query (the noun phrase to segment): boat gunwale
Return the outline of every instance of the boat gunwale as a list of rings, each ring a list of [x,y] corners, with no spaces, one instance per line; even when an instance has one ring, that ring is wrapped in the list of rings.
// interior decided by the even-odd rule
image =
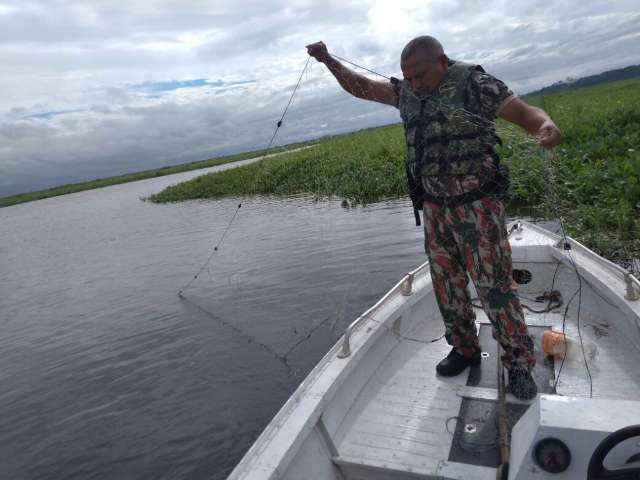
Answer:
[[[566,239],[569,243],[578,248],[582,253],[587,255],[591,259],[599,263],[616,271],[622,275],[622,280],[626,282],[627,278],[639,289],[640,289],[640,280],[633,275],[630,274],[629,270],[599,255],[595,252],[573,238],[569,236],[562,236],[538,226],[536,224],[526,221],[519,220],[513,222],[523,224],[540,234],[550,237],[558,242]],[[560,249],[554,243],[554,247],[558,250]]]

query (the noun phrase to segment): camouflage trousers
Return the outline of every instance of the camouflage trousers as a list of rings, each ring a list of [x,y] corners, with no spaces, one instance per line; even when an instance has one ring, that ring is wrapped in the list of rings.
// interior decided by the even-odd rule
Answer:
[[[535,364],[532,340],[528,332],[512,275],[511,248],[507,238],[505,208],[500,200],[490,196],[453,208],[441,207],[429,202],[424,202],[425,230],[425,240],[436,297],[445,325],[445,339],[463,355],[470,356],[479,345],[474,313],[468,288],[468,273],[474,283],[484,310],[491,322],[493,338],[499,342],[504,349],[503,364],[509,369],[515,367],[532,369]]]

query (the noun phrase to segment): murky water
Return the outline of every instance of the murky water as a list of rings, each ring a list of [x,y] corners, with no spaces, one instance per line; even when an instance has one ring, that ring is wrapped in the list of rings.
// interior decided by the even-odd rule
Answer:
[[[139,200],[169,184],[199,175],[202,170],[106,188],[0,209],[0,478],[224,479],[303,378],[341,334],[345,326],[386,291],[406,272],[424,261],[421,228],[415,227],[409,201],[384,202],[363,208],[345,209],[336,201],[315,202],[305,196],[287,199],[261,197],[155,205]],[[241,200],[242,206],[217,254],[181,300],[177,293],[201,267],[220,238]]]

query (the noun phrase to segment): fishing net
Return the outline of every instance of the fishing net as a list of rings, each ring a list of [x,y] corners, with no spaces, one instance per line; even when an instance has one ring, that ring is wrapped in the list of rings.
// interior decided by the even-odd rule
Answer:
[[[479,190],[483,197],[498,197],[509,218],[522,218],[538,222],[561,236],[569,235],[636,275],[639,271],[640,233],[638,214],[640,207],[640,159],[635,149],[640,123],[637,109],[601,101],[592,111],[578,104],[552,102],[543,96],[529,100],[548,112],[564,132],[564,143],[551,152],[540,147],[538,138],[507,122],[491,119],[459,106],[448,106],[428,97],[426,107],[443,111],[448,120],[495,131],[500,143],[490,136],[485,139],[487,147],[494,147],[499,155],[502,175],[479,179],[468,175],[453,182],[460,191]],[[308,195],[315,201],[334,202],[330,205],[350,209],[411,195],[413,186],[407,180],[404,160],[406,149],[402,126],[395,124],[372,135],[367,131],[344,137],[331,137],[294,146],[289,153],[259,161],[242,168],[246,194],[234,211],[229,224],[244,214],[239,206],[250,204],[256,196],[274,196],[272,201],[295,195]],[[343,275],[351,279],[354,288],[340,291],[326,290],[326,302],[335,306],[330,314],[323,310],[316,319],[309,315],[287,333],[283,328],[282,342],[276,346],[267,341],[254,341],[288,366],[292,355],[302,352],[319,335],[323,335],[325,347],[331,345],[342,333],[345,326],[382,293],[367,289],[367,283],[362,281],[367,269],[345,262]],[[393,110],[393,92],[390,77],[365,69],[334,55],[359,73],[337,70],[336,79],[345,90],[330,102],[330,108],[340,108],[341,102],[353,101],[352,96],[372,100],[367,114],[375,117],[382,109]],[[312,94],[318,80],[310,75],[312,60],[307,60],[267,144],[267,153],[274,145],[287,144],[287,122],[304,122],[304,109],[327,107]],[[477,228],[459,229],[457,238],[440,238],[437,242],[454,245],[478,244]],[[203,268],[181,292],[191,287],[218,251],[223,235]],[[407,337],[402,340],[430,343],[441,339]],[[320,234],[326,240],[335,225],[325,224]],[[240,329],[255,340],[256,334],[246,325]],[[324,69],[321,81],[336,82]],[[419,219],[429,222],[428,213],[422,211]],[[581,302],[577,291],[568,301]],[[459,309],[471,309],[471,298]],[[407,215],[411,215],[411,202],[407,202]],[[594,149],[592,144],[599,141],[603,144]],[[466,278],[467,272],[455,272]],[[597,140],[602,131],[605,138]]]
[[[506,168],[508,177],[508,193],[500,197],[511,217],[523,217],[539,221],[556,232],[571,235],[598,253],[638,275],[640,251],[640,155],[637,147],[640,128],[640,113],[629,97],[634,85],[623,85],[614,90],[605,91],[595,100],[596,93],[585,93],[583,102],[575,96],[550,96],[540,95],[526,100],[548,112],[563,131],[564,142],[553,150],[545,150],[539,144],[539,139],[513,124],[500,119],[492,121],[464,108],[447,106],[428,96],[427,108],[444,110],[449,122],[461,120],[481,128],[495,129],[501,142],[495,146],[501,160],[501,168]],[[365,69],[334,55],[343,62],[355,66],[360,78],[337,74],[337,81],[355,96],[389,104],[390,78]],[[490,195],[504,186],[485,180],[476,186]],[[370,200],[354,195],[353,202]],[[407,190],[410,195],[412,186],[410,181]]]

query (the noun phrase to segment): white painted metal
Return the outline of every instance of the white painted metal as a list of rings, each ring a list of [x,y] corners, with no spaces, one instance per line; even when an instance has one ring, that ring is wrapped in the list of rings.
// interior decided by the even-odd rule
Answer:
[[[403,343],[401,348],[394,348],[374,374],[346,417],[337,435],[337,446],[341,459],[354,463],[361,462],[371,467],[401,471],[436,477],[442,459],[447,459],[452,436],[447,430],[447,419],[457,416],[462,398],[457,395],[457,390],[467,382],[463,375],[452,378],[436,377],[433,373],[436,365],[448,352],[450,347],[442,340],[435,344]],[[444,328],[439,317],[434,316],[426,322],[420,322],[409,334],[413,337],[429,339],[439,336]],[[455,428],[455,419],[448,424],[449,429]]]
[[[465,387],[466,375],[444,380],[435,375],[434,366],[450,349],[443,340],[433,343],[410,342],[407,338],[434,339],[442,333],[443,325],[436,305],[427,262],[405,277],[377,303],[352,323],[342,340],[333,347],[297,389],[231,474],[230,479],[372,479],[495,479],[495,469],[447,462],[452,439],[445,422],[452,431],[462,397],[495,398],[493,390]],[[640,302],[627,299],[626,272],[570,239],[571,251],[556,248],[559,237],[523,221],[511,234],[514,268],[528,269],[533,276],[531,283],[519,287],[522,303],[541,308],[531,298],[549,289],[557,265],[554,289],[561,291],[565,304],[573,298],[564,318],[564,308],[547,313],[536,314],[525,310],[527,324],[546,325],[559,330],[564,327],[568,335],[577,336],[579,319],[582,339],[596,345],[596,355],[588,360],[593,386],[593,399],[589,398],[588,376],[581,353],[565,360],[557,386],[558,395],[581,397],[587,406],[599,401],[637,401],[640,389]],[[513,459],[523,458],[530,446],[522,443],[512,450]],[[579,285],[576,267],[582,279],[582,293],[579,307],[576,293]],[[615,430],[618,426],[603,420],[602,432]],[[489,322],[483,312],[476,310],[478,323]],[[583,446],[582,457],[590,457],[589,447]],[[536,431],[530,424],[528,432]]]
[[[640,402],[605,399],[591,399],[550,395],[541,395],[514,427],[512,433],[512,452],[509,480],[566,480],[587,478],[587,469],[591,455],[600,442],[611,432],[633,424],[640,424]],[[566,443],[571,455],[571,462],[566,471],[559,473],[548,473],[541,469],[533,460],[533,447],[539,440],[552,437]],[[615,449],[607,460],[618,466],[622,466],[633,454],[638,453],[638,444],[625,442]]]
[[[408,273],[386,294],[373,306],[353,321],[346,329],[342,342],[342,346],[338,354],[338,358],[346,358],[351,354],[350,341],[352,335],[355,329],[359,327],[364,320],[368,319],[386,303],[389,298],[395,295],[399,292],[404,296],[410,296],[413,291],[413,282],[416,274],[425,272],[428,267],[428,262],[426,262],[416,269]]]

